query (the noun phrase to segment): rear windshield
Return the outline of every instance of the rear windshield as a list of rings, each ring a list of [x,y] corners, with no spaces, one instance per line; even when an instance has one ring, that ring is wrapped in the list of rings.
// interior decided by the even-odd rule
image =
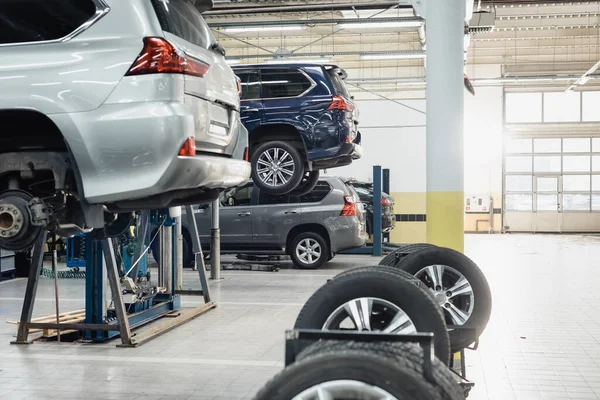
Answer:
[[[34,42],[55,40],[63,38],[73,33],[85,23],[94,17],[96,10],[95,4],[90,0],[0,0],[0,44]]]
[[[200,47],[208,49],[215,41],[214,37],[202,16],[190,0],[151,0],[161,26],[164,31],[172,34]]]
[[[350,95],[343,80],[339,74],[338,73],[337,74],[335,69],[329,69],[331,70],[327,70],[327,72],[330,77],[334,87],[336,93],[334,94],[339,95],[340,95],[347,99],[350,99]]]

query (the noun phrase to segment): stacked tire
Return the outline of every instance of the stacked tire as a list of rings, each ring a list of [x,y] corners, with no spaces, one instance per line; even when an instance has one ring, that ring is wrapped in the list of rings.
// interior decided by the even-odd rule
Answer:
[[[445,323],[449,326],[449,333],[452,353],[459,352],[477,340],[489,321],[492,306],[491,293],[488,282],[479,267],[469,258],[460,252],[447,248],[439,247],[428,244],[414,244],[400,247],[380,261],[380,266],[391,267],[412,275],[421,282],[436,302],[444,314]]]
[[[426,399],[455,400],[464,399],[464,393],[448,366],[451,354],[449,333],[446,327],[442,311],[424,283],[412,275],[395,267],[385,266],[368,266],[348,270],[331,279],[311,296],[297,317],[294,329],[314,329],[332,331],[346,330],[403,334],[422,332],[434,332],[434,348],[435,358],[432,363],[433,377],[426,377],[423,368],[424,353],[420,346],[412,343],[384,342],[334,341],[302,342],[296,361],[271,380],[256,396],[256,400],[345,399],[377,399],[417,400]]]

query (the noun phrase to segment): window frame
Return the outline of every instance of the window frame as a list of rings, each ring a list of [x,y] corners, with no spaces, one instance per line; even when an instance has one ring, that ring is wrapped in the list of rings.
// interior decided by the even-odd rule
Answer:
[[[329,182],[326,180],[322,180],[320,179],[315,186],[315,189],[318,185],[322,184],[326,184],[329,186],[329,190],[320,200],[316,201],[306,202],[302,201],[302,198],[308,195],[314,191],[314,188],[308,193],[301,196],[298,196],[298,202],[303,205],[318,204],[322,203],[332,192],[334,190],[334,186]]]
[[[109,13],[111,9],[103,0],[90,0],[96,6],[96,13],[91,16],[88,20],[83,23],[77,28],[67,35],[60,38],[48,40],[19,42],[11,43],[0,43],[0,48],[6,47],[28,45],[48,44],[68,42],[88,29],[99,20]]]
[[[254,98],[240,98],[241,103],[242,102],[247,101],[257,101],[261,100],[260,94],[262,94],[262,85],[261,74],[260,69],[252,68],[248,68],[250,69],[239,69],[233,70],[235,75],[239,78],[239,74],[255,74],[258,76],[259,96],[260,97]]]

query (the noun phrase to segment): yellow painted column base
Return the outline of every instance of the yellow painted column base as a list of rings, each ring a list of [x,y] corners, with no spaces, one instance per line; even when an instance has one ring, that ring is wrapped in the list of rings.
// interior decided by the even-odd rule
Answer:
[[[461,190],[460,192],[427,192],[427,221],[426,225],[427,235],[427,242],[435,245],[450,248],[464,253],[464,194]]]

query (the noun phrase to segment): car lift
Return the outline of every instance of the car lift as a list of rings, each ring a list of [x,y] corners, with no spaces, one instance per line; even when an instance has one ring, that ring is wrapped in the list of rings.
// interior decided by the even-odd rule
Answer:
[[[28,344],[32,342],[28,338],[30,329],[49,329],[82,331],[84,339],[90,341],[104,341],[119,335],[121,339],[120,346],[135,347],[200,315],[216,306],[211,298],[206,275],[202,250],[192,206],[186,206],[186,217],[193,230],[191,234],[199,278],[202,290],[184,290],[181,283],[182,267],[177,262],[177,240],[172,240],[178,231],[176,220],[170,217],[168,210],[151,211],[151,216],[162,226],[159,230],[161,237],[161,262],[159,266],[158,283],[157,287],[137,285],[134,280],[128,277],[132,272],[137,281],[139,262],[147,253],[149,246],[144,246],[150,218],[145,218],[137,237],[137,246],[132,260],[137,260],[128,271],[124,271],[124,276],[120,277],[112,239],[94,240],[91,236],[86,237],[86,286],[85,307],[86,315],[84,323],[65,323],[32,322],[32,316],[40,273],[44,256],[44,245],[48,236],[45,231],[37,240],[32,251],[32,261],[16,340],[12,344]],[[203,295],[205,304],[197,307],[182,308],[180,294],[195,295]],[[110,287],[113,307],[107,307],[104,298],[104,270]],[[132,330],[162,317],[171,317],[144,328],[132,334]],[[103,259],[107,269],[103,269]],[[215,233],[218,235],[218,224]]]
[[[389,169],[384,169],[379,165],[373,165],[373,243],[365,245],[361,247],[347,250],[340,252],[340,254],[358,254],[380,256],[385,252],[391,252],[400,245],[389,243],[389,233],[382,234],[382,204],[381,206],[382,190],[389,194]]]

